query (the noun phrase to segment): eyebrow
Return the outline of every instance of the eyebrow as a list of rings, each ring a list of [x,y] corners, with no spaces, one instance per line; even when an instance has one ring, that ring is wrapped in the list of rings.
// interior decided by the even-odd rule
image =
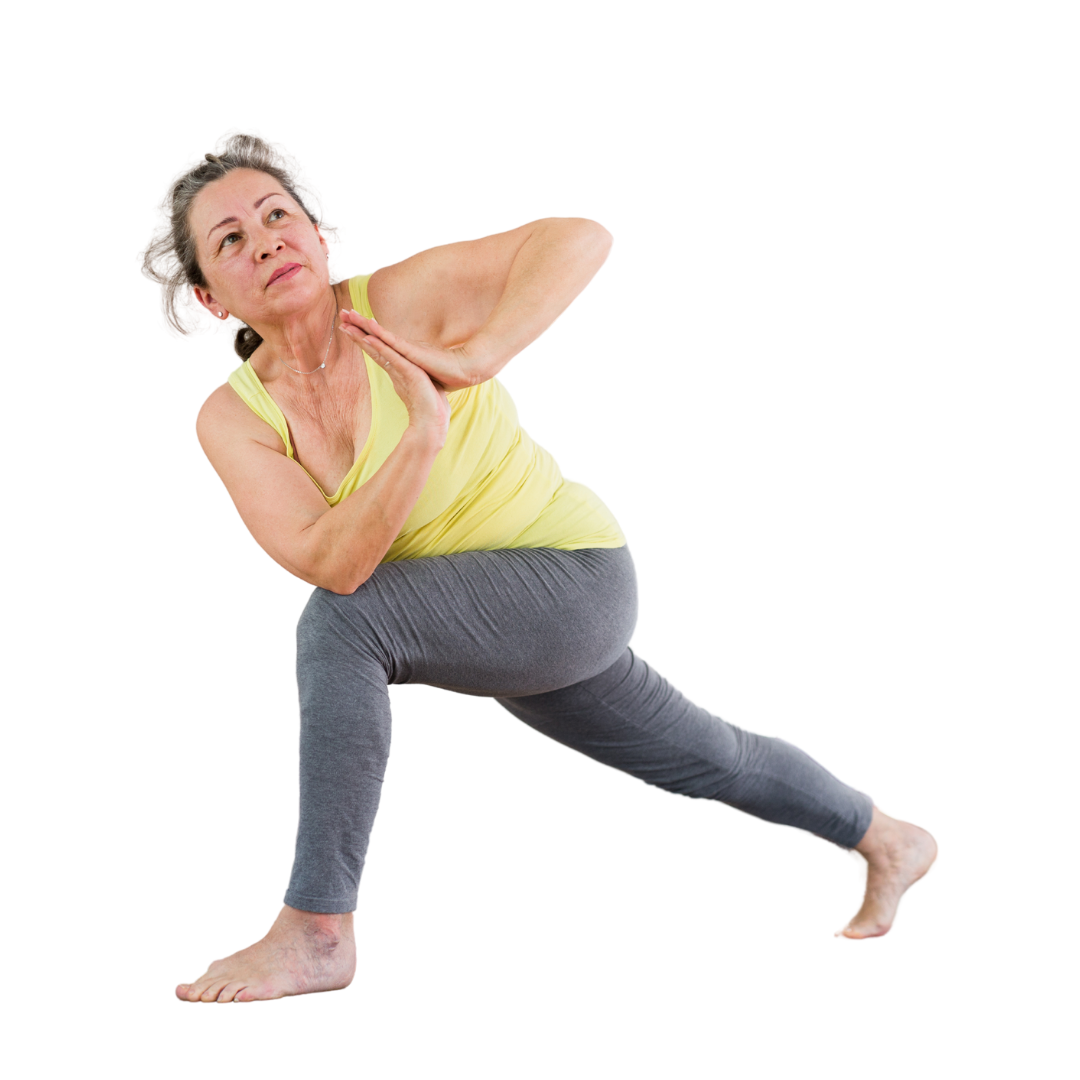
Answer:
[[[235,216],[230,216],[211,228],[207,234],[207,239],[219,228],[227,224],[239,221]],[[256,210],[269,198],[275,195],[284,195],[284,192],[271,192],[257,200],[253,205]]]

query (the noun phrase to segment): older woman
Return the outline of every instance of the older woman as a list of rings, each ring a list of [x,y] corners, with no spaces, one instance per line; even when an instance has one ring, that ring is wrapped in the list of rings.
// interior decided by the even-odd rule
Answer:
[[[721,801],[762,818],[803,828],[867,857],[865,903],[842,934],[859,939],[887,932],[903,892],[929,869],[937,850],[928,832],[890,818],[791,744],[741,731],[690,703],[627,648],[636,614],[634,569],[618,523],[591,490],[563,479],[554,460],[519,428],[513,403],[494,376],[565,309],[605,261],[611,237],[590,220],[546,219],[491,237],[432,249],[367,276],[331,283],[326,241],[278,156],[258,138],[237,136],[174,184],[167,205],[171,227],[146,251],[146,270],[166,286],[166,309],[176,324],[175,297],[186,284],[214,319],[242,319],[236,347],[244,363],[207,400],[197,420],[200,441],[254,538],[277,563],[316,587],[297,629],[301,713],[300,814],[295,863],[283,910],[266,937],[175,991],[186,1001],[254,1000],[345,987],[355,972],[352,913],[387,759],[390,727],[388,683],[418,682],[497,699],[513,716],[570,747],[667,790]]]

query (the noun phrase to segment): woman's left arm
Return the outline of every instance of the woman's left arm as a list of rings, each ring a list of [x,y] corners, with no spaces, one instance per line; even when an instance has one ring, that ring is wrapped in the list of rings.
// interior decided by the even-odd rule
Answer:
[[[378,323],[352,312],[342,316],[342,329],[373,355],[384,344],[418,365],[447,390],[471,386],[494,377],[509,361],[548,328],[591,279],[607,257],[612,236],[596,222],[575,218],[550,218],[483,239],[434,248],[375,272],[369,282],[369,298]]]

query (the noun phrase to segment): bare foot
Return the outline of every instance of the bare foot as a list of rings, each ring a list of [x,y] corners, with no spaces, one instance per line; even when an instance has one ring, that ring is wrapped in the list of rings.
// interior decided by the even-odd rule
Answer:
[[[350,985],[355,969],[355,947],[351,914],[337,915],[306,912],[285,906],[268,934],[261,941],[225,959],[213,962],[203,976],[194,983],[177,985],[176,994],[182,1001],[221,1002],[265,1000],[291,995],[340,989]]]
[[[884,935],[891,927],[901,898],[908,888],[928,872],[937,855],[937,844],[928,832],[914,825],[893,819],[874,807],[870,828],[856,848],[867,859],[868,865],[866,892],[862,906],[850,923],[835,935],[858,939]]]

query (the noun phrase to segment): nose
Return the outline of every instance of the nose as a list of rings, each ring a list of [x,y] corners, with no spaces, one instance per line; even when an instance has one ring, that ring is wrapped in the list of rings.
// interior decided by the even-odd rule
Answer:
[[[272,257],[285,247],[284,241],[273,232],[264,229],[258,238],[256,248],[258,260],[264,261]]]
[[[283,249],[285,244],[277,238],[269,241],[260,247],[259,256],[260,261],[264,261]]]

